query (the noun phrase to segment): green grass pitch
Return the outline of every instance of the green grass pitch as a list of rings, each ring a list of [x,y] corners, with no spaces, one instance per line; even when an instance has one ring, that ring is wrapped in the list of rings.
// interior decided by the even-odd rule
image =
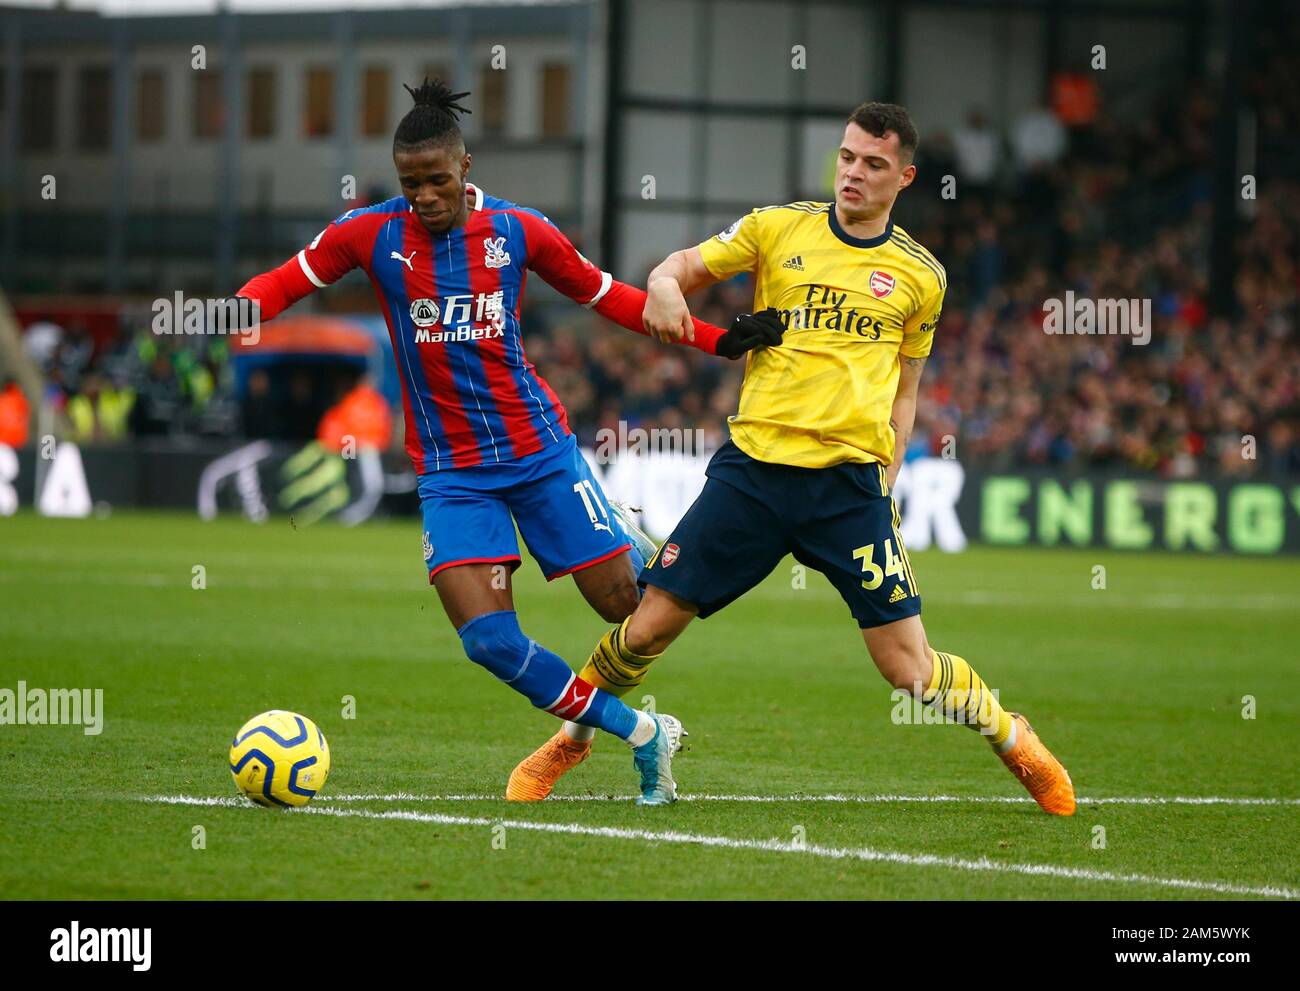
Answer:
[[[977,548],[961,555],[913,554],[931,642],[968,658],[1013,710],[1023,711],[1070,770],[1083,803],[1072,820],[1042,814],[974,732],[958,726],[895,725],[893,704],[841,602],[819,574],[797,589],[788,559],[760,588],[716,617],[694,624],[652,672],[643,690],[686,723],[692,747],[674,765],[685,801],[659,810],[633,806],[635,777],[625,745],[606,738],[556,792],[577,799],[520,807],[498,800],[511,767],[554,730],[556,723],[467,661],[424,576],[415,521],[295,529],[282,517],[260,527],[233,518],[205,524],[187,515],[119,513],[106,520],[50,521],[23,513],[0,521],[0,687],[103,688],[104,732],[90,737],[79,726],[0,726],[0,898],[91,898],[1179,898],[1300,897],[1300,699],[1295,648],[1300,630],[1300,564],[1293,560]],[[318,721],[332,745],[333,771],[311,814],[143,801],[147,796],[234,797],[225,753],[236,728],[266,708],[296,709]],[[604,628],[568,579],[547,585],[529,560],[516,575],[516,602],[525,631],[579,666]],[[1103,802],[1168,797],[1273,800],[1267,803]],[[1096,564],[1106,567],[1107,589],[1090,587]],[[206,589],[191,588],[194,565],[206,569]],[[343,696],[355,697],[355,719],[342,719]],[[1254,718],[1243,718],[1244,696],[1254,697]]]

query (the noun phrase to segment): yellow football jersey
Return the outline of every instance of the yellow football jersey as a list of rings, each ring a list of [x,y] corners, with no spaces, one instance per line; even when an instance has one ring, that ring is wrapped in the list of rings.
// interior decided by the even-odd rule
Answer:
[[[748,353],[738,412],[729,419],[732,440],[744,452],[757,460],[803,467],[825,467],[846,462],[892,462],[895,436],[889,420],[899,378],[900,357],[926,357],[930,351],[946,288],[946,272],[933,256],[890,220],[882,236],[869,239],[851,237],[840,226],[832,203],[804,202],[756,209],[698,247],[708,270],[721,279],[748,270],[755,276],[754,311],[775,306],[789,322],[781,346]]]

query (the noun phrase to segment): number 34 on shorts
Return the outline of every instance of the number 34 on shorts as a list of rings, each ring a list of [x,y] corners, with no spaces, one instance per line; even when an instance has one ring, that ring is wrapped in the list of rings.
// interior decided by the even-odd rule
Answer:
[[[894,591],[895,601],[917,594],[909,560],[900,540],[896,550],[893,538],[887,538],[879,545],[873,543],[860,546],[852,551],[852,557],[860,563],[863,574],[862,588],[868,591],[877,591],[888,577],[896,578],[900,584]]]

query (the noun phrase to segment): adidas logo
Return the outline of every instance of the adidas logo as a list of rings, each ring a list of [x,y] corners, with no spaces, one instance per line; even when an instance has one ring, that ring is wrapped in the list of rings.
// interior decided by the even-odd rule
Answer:
[[[889,604],[894,604],[908,597],[906,593],[905,593],[901,584],[895,585],[895,587],[888,600]]]
[[[782,267],[784,268],[802,272],[804,269],[801,256],[794,256],[794,257],[784,262]]]

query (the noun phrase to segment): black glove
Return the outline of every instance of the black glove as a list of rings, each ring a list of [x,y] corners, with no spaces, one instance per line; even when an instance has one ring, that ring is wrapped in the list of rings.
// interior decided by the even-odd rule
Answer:
[[[728,330],[717,342],[716,354],[734,360],[756,347],[769,347],[781,344],[784,327],[777,309],[768,308],[753,314],[741,314],[736,316]]]

